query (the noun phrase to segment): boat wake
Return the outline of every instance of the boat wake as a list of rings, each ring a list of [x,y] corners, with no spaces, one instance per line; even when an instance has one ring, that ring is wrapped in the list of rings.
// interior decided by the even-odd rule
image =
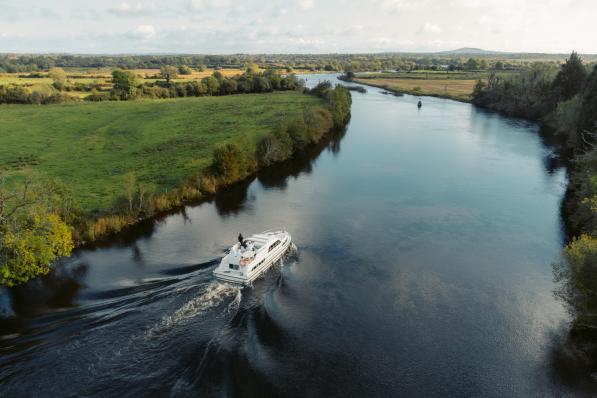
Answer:
[[[227,313],[233,313],[239,308],[242,297],[242,287],[214,281],[209,283],[203,292],[198,296],[188,301],[172,314],[164,316],[158,324],[149,328],[146,333],[146,338],[152,338],[164,333],[176,326],[219,306],[230,297],[234,297],[233,301],[228,304],[225,311]]]

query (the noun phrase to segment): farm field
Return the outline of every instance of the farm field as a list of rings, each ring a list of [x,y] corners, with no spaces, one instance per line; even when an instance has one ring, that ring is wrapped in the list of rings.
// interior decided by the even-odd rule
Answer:
[[[392,91],[401,92],[416,95],[426,95],[444,97],[468,102],[472,93],[477,80],[453,79],[429,79],[375,78],[361,79],[363,78],[356,78],[352,81],[359,83],[382,88]]]
[[[70,88],[66,91],[61,91],[67,95],[83,99],[90,94],[90,91],[81,89],[77,84],[88,85],[94,85],[100,91],[109,92],[112,88],[112,78],[111,73],[116,68],[64,68],[67,76],[67,84]],[[0,85],[19,85],[33,91],[49,91],[53,81],[46,72],[0,73]],[[157,81],[165,81],[160,75],[160,69],[130,69],[136,76],[138,84],[147,83],[153,83]],[[203,71],[193,70],[191,74],[179,74],[171,81],[175,83],[181,83],[200,80],[206,77],[212,76],[216,69],[211,68],[207,68]],[[244,74],[245,69],[237,68],[222,68],[216,70],[226,77],[231,77]],[[295,70],[292,72],[296,74],[313,73],[307,70]],[[284,71],[280,69],[280,74]]]

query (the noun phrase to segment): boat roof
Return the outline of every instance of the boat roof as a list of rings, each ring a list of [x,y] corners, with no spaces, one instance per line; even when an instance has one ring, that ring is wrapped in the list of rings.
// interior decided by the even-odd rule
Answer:
[[[273,233],[260,233],[251,236],[245,239],[247,241],[255,242],[256,243],[260,243],[264,244],[273,239],[277,237],[277,235]]]

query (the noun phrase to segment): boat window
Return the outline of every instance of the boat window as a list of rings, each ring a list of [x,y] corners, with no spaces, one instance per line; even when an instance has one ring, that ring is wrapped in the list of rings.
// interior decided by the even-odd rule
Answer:
[[[234,268],[234,264],[230,263],[229,264],[229,269],[233,269]]]
[[[268,251],[271,251],[281,243],[280,240],[277,240],[277,241],[273,243],[270,247]]]

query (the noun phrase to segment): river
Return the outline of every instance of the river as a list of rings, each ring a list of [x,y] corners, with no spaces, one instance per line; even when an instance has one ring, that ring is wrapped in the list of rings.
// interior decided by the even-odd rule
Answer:
[[[271,168],[206,202],[143,224],[111,242],[77,251],[51,275],[9,292],[15,316],[0,320],[0,388],[2,397],[53,396],[325,396],[329,397],[396,396],[561,396],[575,393],[559,377],[552,364],[553,351],[564,334],[570,318],[553,295],[552,266],[564,244],[559,208],[567,178],[552,150],[542,140],[536,124],[491,113],[461,102],[424,97],[422,109],[417,109],[418,97],[385,95],[371,87],[366,94],[353,93],[352,119],[346,131],[296,160]],[[242,289],[215,282],[211,273],[227,247],[234,243],[239,232],[246,235],[281,225],[290,231],[297,248],[251,287]],[[323,77],[306,76],[309,85]]]

